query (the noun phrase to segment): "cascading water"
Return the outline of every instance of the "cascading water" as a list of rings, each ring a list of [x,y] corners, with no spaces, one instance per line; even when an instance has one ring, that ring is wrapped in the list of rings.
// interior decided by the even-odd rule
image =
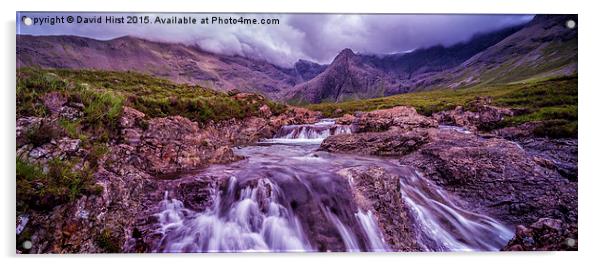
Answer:
[[[157,251],[162,252],[221,252],[244,251],[303,251],[311,249],[304,237],[294,216],[283,206],[277,202],[278,188],[267,179],[260,179],[255,187],[248,186],[238,191],[238,197],[236,187],[236,178],[232,177],[223,199],[219,196],[210,210],[202,213],[195,213],[185,208],[180,200],[169,199],[167,192],[161,204],[162,213],[158,214],[163,237]],[[222,212],[222,202],[230,202],[226,209]]]
[[[263,140],[264,143],[310,143],[319,144],[326,138],[331,135],[346,134],[352,133],[350,125],[337,125],[333,119],[322,119],[317,123],[313,124],[291,125],[283,126],[272,139]]]
[[[426,251],[463,251],[480,250],[491,251],[498,250],[513,236],[513,232],[493,218],[463,209],[454,202],[453,197],[443,190],[422,177],[417,171],[412,174],[407,174],[400,181],[405,202],[410,208],[414,218],[418,234],[418,242]]]
[[[228,185],[216,191],[213,206],[204,212],[198,212],[185,208],[182,202],[167,195],[160,205],[158,214],[161,239],[155,248],[155,252],[307,251],[390,251],[379,226],[378,218],[372,211],[360,209],[355,202],[352,192],[353,181],[344,178],[337,173],[343,168],[362,166],[379,166],[400,177],[402,196],[412,216],[418,244],[425,250],[438,251],[483,250],[498,250],[512,237],[512,233],[506,226],[487,216],[469,211],[461,207],[460,201],[422,176],[413,169],[400,165],[394,160],[374,157],[334,154],[318,151],[319,143],[327,136],[352,132],[350,126],[335,125],[333,120],[323,120],[314,125],[284,126],[274,139],[264,140],[261,145],[235,149],[236,153],[249,159],[226,165],[214,165],[203,171],[199,176],[228,176]]]

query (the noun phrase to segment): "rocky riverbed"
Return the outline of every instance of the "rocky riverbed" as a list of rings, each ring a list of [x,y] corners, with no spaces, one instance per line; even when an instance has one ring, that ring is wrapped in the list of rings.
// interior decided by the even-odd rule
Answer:
[[[17,242],[19,252],[43,253],[148,252],[194,252],[256,250],[289,251],[401,251],[492,250],[577,250],[577,141],[572,139],[551,139],[534,137],[528,125],[483,132],[490,124],[512,115],[514,111],[491,106],[485,101],[470,111],[454,110],[425,117],[408,106],[344,116],[336,120],[319,120],[321,114],[294,107],[279,116],[272,115],[268,106],[262,106],[262,116],[199,124],[182,117],[149,118],[142,112],[126,107],[120,119],[118,136],[109,141],[107,154],[98,159],[93,181],[103,189],[99,194],[85,195],[73,201],[47,209],[30,210],[17,216]],[[25,135],[31,127],[57,124],[60,118],[77,116],[82,108],[63,102],[52,108],[54,115],[44,118],[20,116],[17,120],[17,157],[43,165],[56,158],[87,158],[91,151],[81,147],[79,140],[63,136],[43,143],[32,143]],[[31,249],[22,249],[25,241],[30,241]]]

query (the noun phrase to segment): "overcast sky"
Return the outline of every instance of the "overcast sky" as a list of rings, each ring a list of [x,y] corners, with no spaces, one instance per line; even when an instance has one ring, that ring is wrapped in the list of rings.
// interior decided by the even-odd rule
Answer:
[[[358,53],[384,54],[407,51],[418,48],[440,44],[449,45],[468,40],[473,35],[527,22],[531,20],[534,15],[350,15],[326,14],[177,14],[179,16],[192,16],[199,18],[217,16],[225,17],[266,18],[279,18],[279,25],[167,25],[149,24],[145,25],[125,24],[66,24],[23,26],[21,16],[38,17],[71,16],[105,16],[109,15],[124,16],[133,15],[125,13],[19,13],[17,17],[17,33],[39,35],[75,35],[101,39],[110,39],[126,35],[136,36],[152,40],[195,44],[211,52],[251,57],[265,60],[287,68],[299,59],[304,59],[322,63],[329,63],[343,48],[349,48]],[[137,13],[137,17],[149,15],[153,20],[156,15],[166,18],[176,14],[145,14]]]

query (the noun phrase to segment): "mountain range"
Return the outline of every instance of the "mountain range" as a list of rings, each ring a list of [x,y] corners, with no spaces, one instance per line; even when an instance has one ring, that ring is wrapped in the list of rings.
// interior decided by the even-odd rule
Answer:
[[[36,66],[47,68],[93,69],[140,72],[166,78],[177,82],[197,84],[222,91],[235,90],[261,93],[273,99],[297,104],[325,102],[338,102],[354,99],[371,98],[422,90],[463,88],[484,84],[509,83],[555,76],[572,75],[577,73],[577,30],[565,27],[567,19],[577,20],[577,15],[537,15],[528,23],[476,35],[465,42],[446,47],[441,45],[417,49],[410,52],[382,55],[357,54],[350,49],[343,49],[330,64],[324,65],[301,59],[290,68],[281,67],[262,60],[207,52],[196,46],[174,43],[157,42],[129,36],[108,40],[98,40],[75,36],[41,36],[17,35],[17,67]]]

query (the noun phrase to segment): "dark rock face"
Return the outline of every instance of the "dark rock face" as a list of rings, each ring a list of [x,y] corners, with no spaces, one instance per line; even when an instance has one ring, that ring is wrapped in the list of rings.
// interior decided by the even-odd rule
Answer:
[[[528,226],[519,225],[516,229],[516,236],[501,250],[506,251],[548,251],[569,250],[574,251],[578,250],[578,236],[576,224],[568,224],[556,219],[542,218]]]
[[[417,150],[420,146],[428,142],[428,135],[426,131],[414,131],[393,130],[385,132],[371,132],[352,134],[343,134],[331,136],[321,143],[320,150],[339,153],[350,153],[367,155],[390,156],[402,156]]]
[[[376,97],[385,95],[378,93],[377,86],[380,85],[387,87],[393,86],[394,78],[381,70],[363,62],[361,57],[349,49],[343,49],[336,57],[330,65],[314,78],[306,82],[299,84],[286,93],[284,98],[299,102],[308,102],[315,103],[326,100],[338,102],[352,99]]]
[[[575,139],[553,139],[537,137],[534,133],[534,129],[543,125],[543,122],[530,122],[515,127],[501,128],[492,132],[496,135],[514,141],[524,148],[540,166],[557,171],[561,175],[571,181],[576,181],[578,177],[578,141]]]
[[[554,170],[564,177],[571,181],[577,181],[578,177],[578,141],[575,139],[556,139],[534,138],[532,139],[524,139],[517,141],[533,158],[540,166]]]
[[[562,177],[557,171],[542,167],[537,164],[536,159],[516,144],[502,139],[483,139],[470,134],[465,134],[454,131],[440,131],[432,136],[433,141],[425,145],[418,151],[402,158],[400,163],[413,166],[420,170],[424,175],[450,191],[456,193],[479,209],[490,213],[509,224],[528,224],[534,222],[541,217],[550,217],[570,223],[577,223],[577,185]]]
[[[322,65],[312,62],[305,60],[300,60],[295,63],[294,67],[297,72],[304,81],[307,81],[312,79],[324,71],[327,67],[327,65]]]
[[[361,209],[375,213],[384,237],[389,247],[396,251],[419,251],[420,249],[416,242],[411,221],[408,214],[408,210],[401,196],[401,189],[399,181],[399,177],[387,173],[384,169],[377,167],[366,168],[360,167],[342,169],[339,174],[351,180],[354,193],[355,200]]]

